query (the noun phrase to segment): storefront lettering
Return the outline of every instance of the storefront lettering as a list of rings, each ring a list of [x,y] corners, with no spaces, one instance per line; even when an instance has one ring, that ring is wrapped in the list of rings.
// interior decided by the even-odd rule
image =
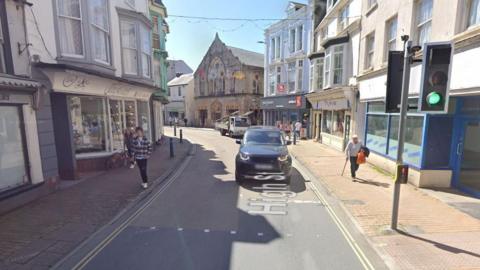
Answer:
[[[71,87],[78,88],[82,88],[86,87],[89,83],[89,81],[84,77],[80,76],[76,74],[67,74],[65,78],[63,80],[63,86],[68,88]]]
[[[340,99],[336,100],[324,100],[318,101],[316,104],[316,108],[314,109],[333,110],[348,109],[348,103],[346,99]]]

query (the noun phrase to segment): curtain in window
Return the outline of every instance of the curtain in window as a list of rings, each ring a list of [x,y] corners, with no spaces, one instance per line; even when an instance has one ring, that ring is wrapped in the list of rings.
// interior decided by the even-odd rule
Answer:
[[[60,49],[62,54],[74,55],[83,55],[83,39],[82,28],[81,9],[79,0],[57,0],[58,18],[59,33],[60,45]]]
[[[142,43],[141,47],[142,65],[142,72],[143,76],[147,77],[151,77],[151,59],[150,52],[151,48],[150,39],[150,30],[143,26],[141,26],[141,33]]]
[[[476,24],[480,23],[480,0],[471,0],[470,11],[469,18],[469,22],[468,26],[476,25]]]
[[[92,29],[93,59],[108,63],[110,62],[109,47],[109,24],[108,19],[107,0],[89,0],[90,18]]]
[[[130,22],[122,21],[121,24],[121,36],[123,56],[123,60],[124,72],[128,74],[137,74],[137,52],[136,35],[137,35],[136,31],[135,24]]]

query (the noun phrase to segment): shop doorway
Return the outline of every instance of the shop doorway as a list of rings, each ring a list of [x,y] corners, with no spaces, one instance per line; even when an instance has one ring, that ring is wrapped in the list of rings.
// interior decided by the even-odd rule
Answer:
[[[480,197],[480,119],[465,119],[461,121],[458,142],[455,149],[457,158],[456,167],[454,171],[454,184],[459,188]]]

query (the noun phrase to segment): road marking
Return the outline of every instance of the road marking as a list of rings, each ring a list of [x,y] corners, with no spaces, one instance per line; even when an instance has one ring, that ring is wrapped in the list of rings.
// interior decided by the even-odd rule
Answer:
[[[188,155],[179,167],[177,171],[168,179],[164,182],[165,184],[149,198],[146,202],[112,232],[75,265],[72,269],[82,269],[123,231],[132,221],[146,210],[173,182],[181,175],[188,165],[193,157],[196,151],[196,147],[194,144],[191,151],[191,155]]]
[[[369,260],[355,240],[346,227],[342,222],[335,212],[313,182],[309,181],[307,182],[308,178],[306,174],[307,170],[299,162],[294,159],[295,164],[296,162],[296,167],[305,179],[307,183],[310,187],[319,200],[321,201],[327,210],[332,219],[337,226],[344,237],[356,255],[360,262],[364,268],[369,270],[371,269],[375,269]],[[319,237],[319,235],[316,236]]]

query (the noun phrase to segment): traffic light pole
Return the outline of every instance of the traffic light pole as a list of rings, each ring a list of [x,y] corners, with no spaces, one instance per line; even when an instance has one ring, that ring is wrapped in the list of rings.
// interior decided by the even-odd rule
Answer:
[[[411,61],[410,50],[412,43],[407,35],[401,37],[404,42],[404,60],[403,73],[402,84],[401,103],[399,125],[398,139],[397,160],[397,166],[403,165],[403,157],[405,137],[406,119],[408,108],[409,83],[410,77],[410,67]],[[401,186],[400,179],[401,176],[400,173],[397,173],[394,185],[393,200],[392,210],[391,227],[392,230],[397,230],[399,205],[400,193]]]

